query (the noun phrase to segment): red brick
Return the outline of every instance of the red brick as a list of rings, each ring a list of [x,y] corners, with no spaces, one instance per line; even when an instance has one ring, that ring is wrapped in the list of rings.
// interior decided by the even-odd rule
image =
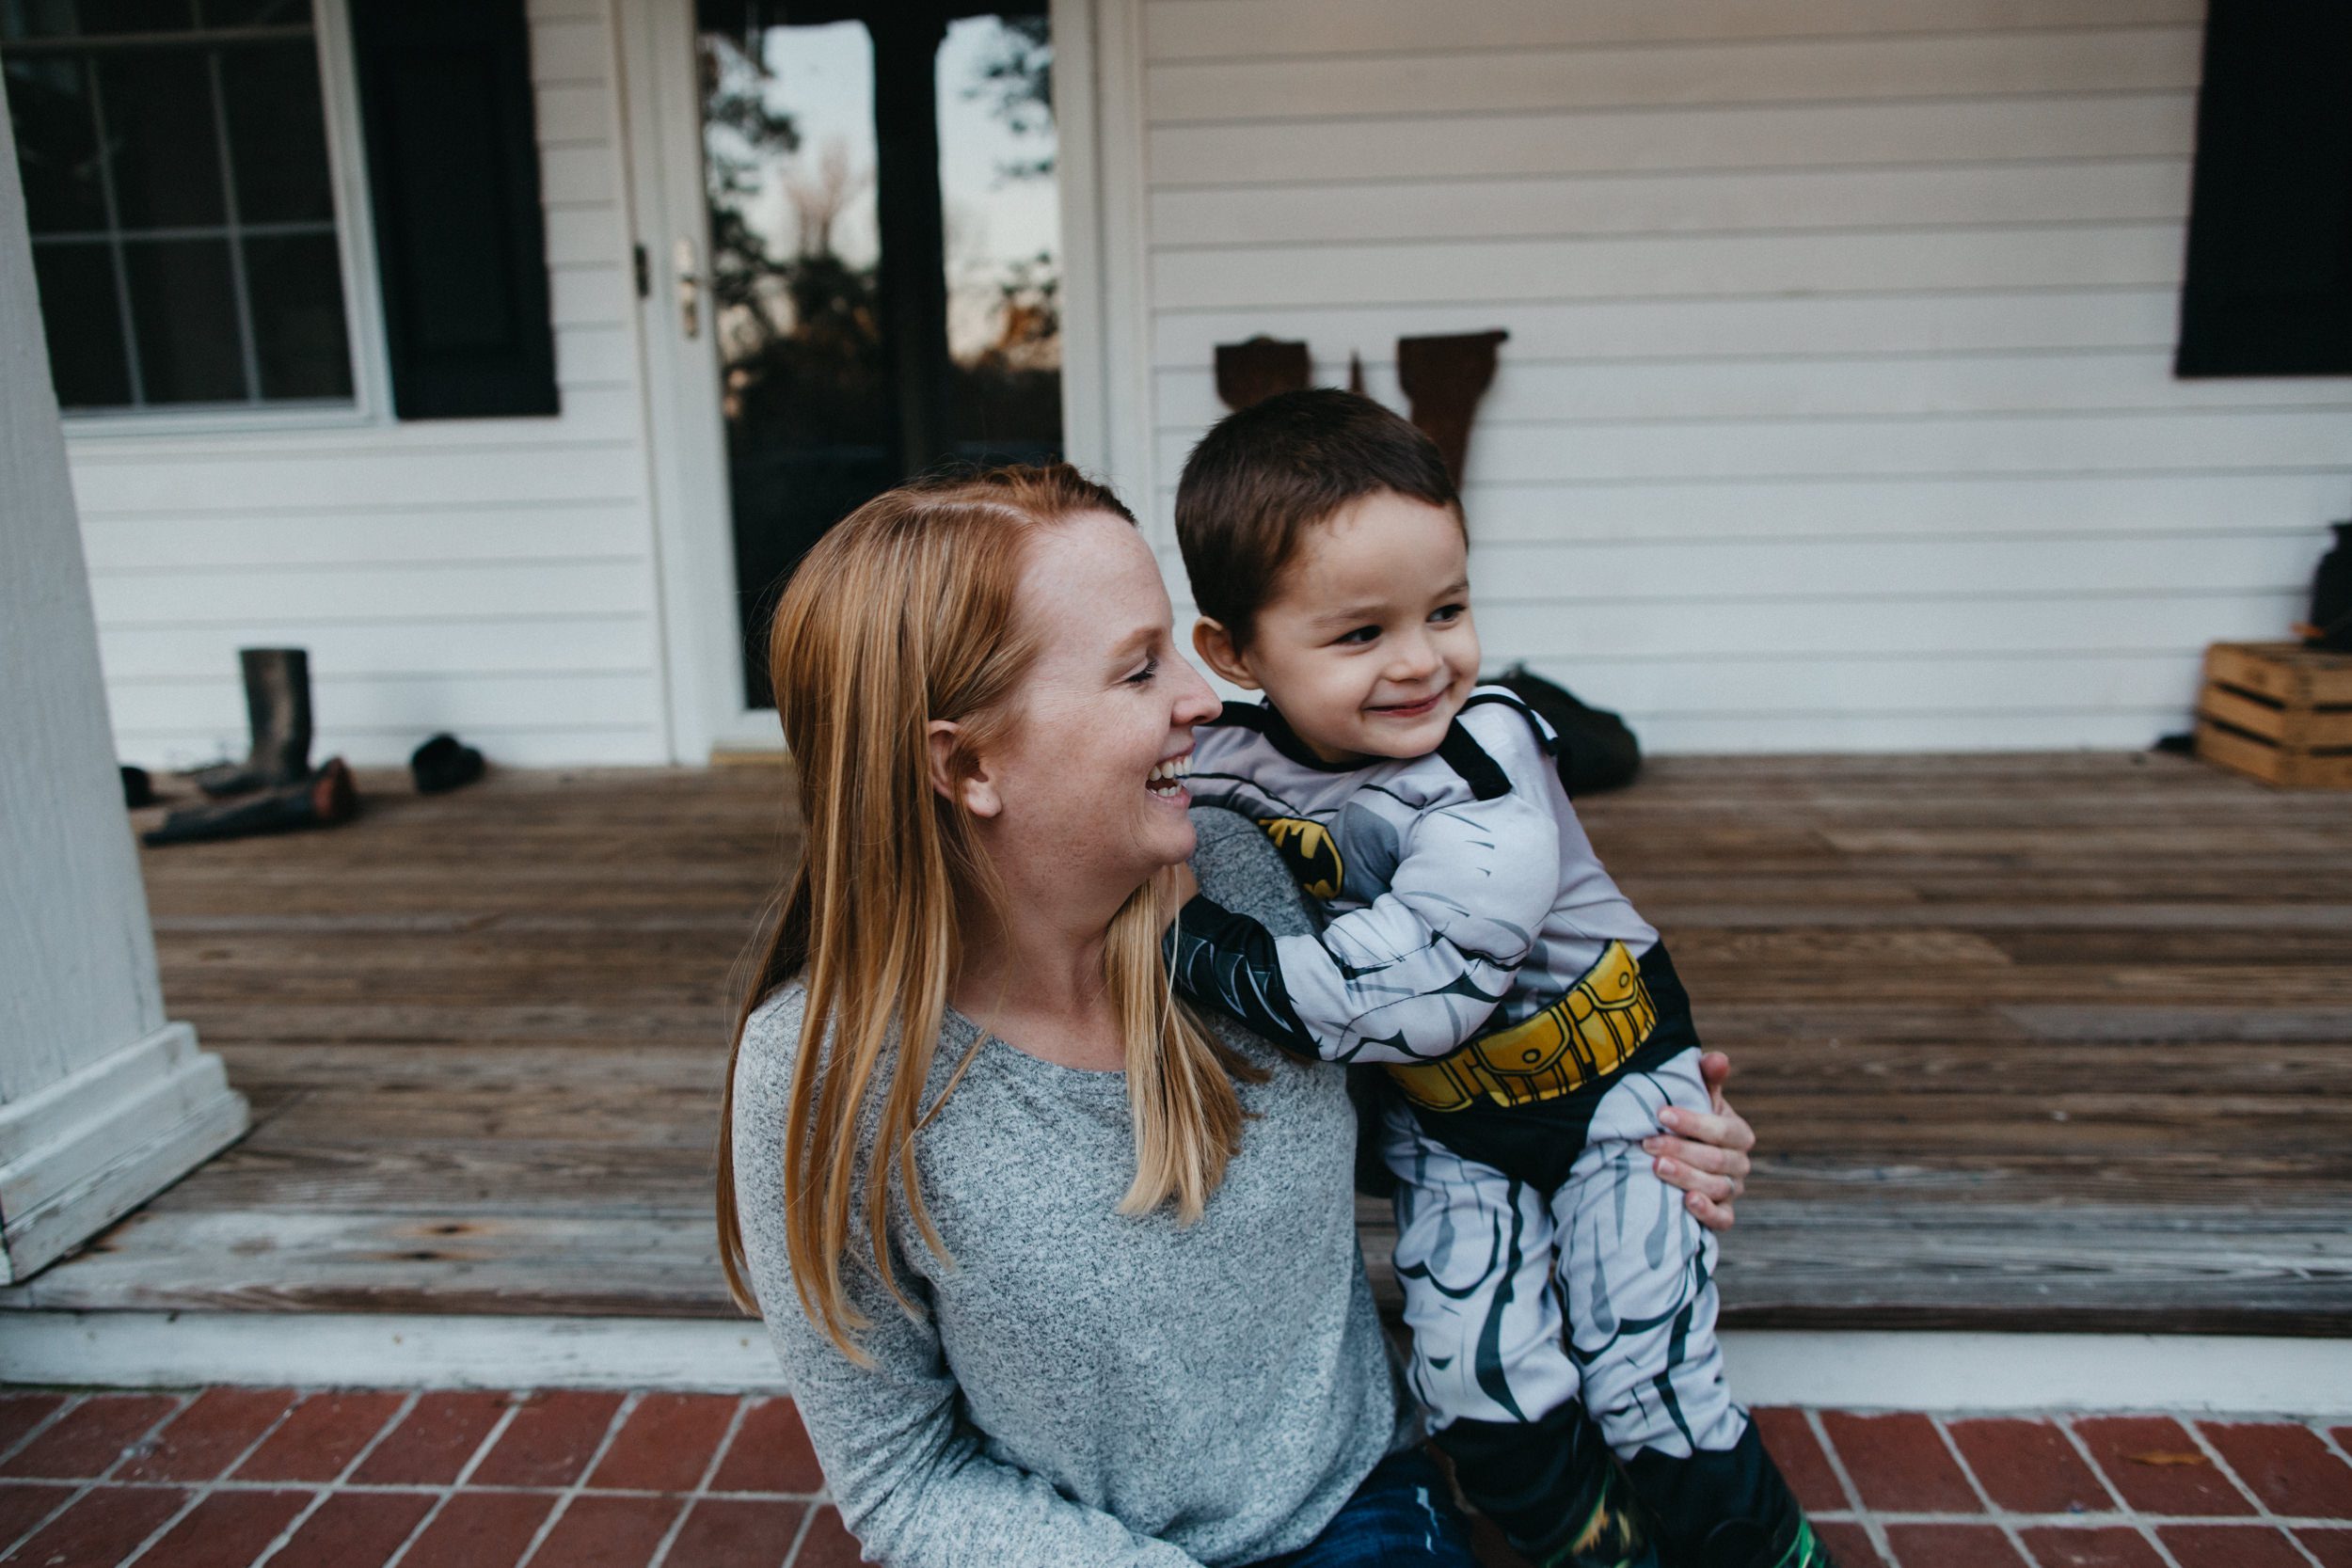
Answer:
[[[695,1502],[665,1561],[665,1568],[780,1568],[795,1539],[806,1504],[787,1501],[706,1498]]]
[[[2021,1536],[2039,1568],[2164,1568],[2163,1559],[2140,1530],[2120,1526],[2103,1526],[2094,1528],[2040,1527],[2021,1530]]]
[[[65,1402],[65,1395],[45,1393],[0,1395],[0,1453],[11,1448]]]
[[[74,1495],[76,1488],[70,1485],[18,1484],[0,1487],[0,1553],[6,1553],[7,1547]]]
[[[1929,1418],[1916,1413],[1867,1417],[1834,1412],[1823,1414],[1823,1426],[1866,1507],[1882,1511],[1981,1513],[1983,1506]]]
[[[583,1495],[574,1497],[530,1560],[533,1568],[644,1568],[684,1504],[677,1497],[629,1497]]]
[[[2352,1519],[2352,1469],[2308,1428],[2282,1422],[2243,1423],[2204,1422],[2201,1430],[2240,1479],[2276,1513],[2309,1518]]]
[[[2306,1560],[2280,1529],[2267,1526],[2172,1525],[2158,1528],[2156,1533],[2167,1548],[2184,1564],[2199,1568],[2310,1568]]]
[[[1989,1419],[1950,1420],[1946,1427],[1979,1481],[1998,1508],[2022,1513],[2112,1512],[2115,1503],[2059,1428],[2045,1420]]]
[[[428,1494],[342,1492],[333,1494],[302,1526],[284,1549],[269,1560],[269,1568],[379,1568],[412,1532],[430,1509],[434,1498]]]
[[[11,1556],[9,1561],[47,1568],[111,1568],[179,1511],[190,1494],[167,1488],[99,1489],[87,1493],[57,1518],[50,1522]]]
[[[405,1397],[393,1392],[342,1392],[319,1394],[305,1399],[234,1474],[239,1481],[329,1481],[338,1479],[400,1408]]]
[[[754,1404],[738,1429],[709,1489],[718,1492],[760,1492],[811,1495],[823,1489],[821,1471],[796,1409],[788,1399],[773,1398]]]
[[[1839,1568],[1885,1568],[1884,1560],[1871,1543],[1864,1526],[1851,1522],[1825,1522],[1815,1520],[1813,1526],[1819,1539],[1832,1552]]]
[[[246,1568],[294,1521],[314,1496],[307,1491],[217,1491],[206,1497],[164,1537],[151,1552],[139,1560],[142,1568]]]
[[[2325,1568],[2352,1568],[2352,1528],[2305,1528],[2296,1532],[2297,1539]]]
[[[567,1486],[577,1481],[596,1452],[623,1398],[621,1394],[561,1390],[533,1393],[525,1399],[497,1442],[470,1478],[471,1483],[497,1486]]]
[[[251,1389],[218,1387],[205,1391],[117,1472],[115,1480],[197,1481],[215,1480],[258,1441],[297,1400],[292,1389]]]
[[[1841,1512],[1851,1507],[1846,1494],[1802,1410],[1784,1408],[1765,1408],[1750,1412],[1765,1446],[1803,1506],[1810,1512]]]
[[[367,1484],[447,1484],[455,1481],[508,1405],[510,1397],[500,1392],[453,1391],[424,1394],[392,1431],[368,1455],[352,1480]]]
[[[99,1395],[85,1400],[39,1434],[0,1469],[3,1475],[59,1479],[96,1479],[107,1474],[128,1450],[180,1404],[175,1398],[140,1395]]]
[[[1887,1525],[1886,1531],[1889,1544],[1901,1568],[2029,1568],[1999,1529],[1992,1525]]]
[[[453,1494],[403,1560],[421,1568],[515,1568],[555,1502],[551,1496],[526,1493],[469,1491]]]
[[[866,1561],[855,1540],[845,1528],[836,1510],[825,1505],[817,1513],[798,1551],[791,1560],[790,1568],[851,1568]]]
[[[2253,1506],[2199,1448],[2187,1431],[2170,1418],[2078,1418],[2073,1424],[2128,1506],[2144,1513],[2182,1515],[2231,1515],[2253,1513]]]
[[[665,1492],[691,1492],[699,1482],[725,1433],[739,1402],[735,1397],[654,1393],[644,1396],[632,1410],[587,1483],[592,1488]]]

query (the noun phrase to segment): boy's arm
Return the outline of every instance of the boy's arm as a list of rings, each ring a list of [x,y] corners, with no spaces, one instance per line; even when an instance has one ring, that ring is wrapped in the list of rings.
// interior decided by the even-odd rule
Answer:
[[[1504,996],[1558,893],[1558,825],[1549,801],[1524,784],[1483,799],[1470,789],[1417,816],[1389,890],[1367,907],[1335,917],[1319,935],[1276,936],[1203,896],[1187,903],[1171,936],[1176,985],[1189,1000],[1226,1014],[1295,1053],[1337,1061],[1407,1062],[1443,1057],[1474,1035]]]

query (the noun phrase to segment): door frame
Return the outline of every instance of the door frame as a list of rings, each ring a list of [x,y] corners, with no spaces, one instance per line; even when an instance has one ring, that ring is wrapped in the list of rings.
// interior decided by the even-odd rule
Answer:
[[[638,325],[672,759],[698,767],[719,752],[782,751],[784,739],[772,709],[749,707],[742,696],[731,517],[716,354],[705,299],[700,331],[691,339],[682,332],[676,245],[691,239],[699,269],[709,256],[691,0],[614,0],[628,224],[646,264]],[[1072,462],[1108,480],[1148,523],[1157,509],[1152,484],[1145,250],[1143,84],[1139,0],[1051,0],[1062,254],[1064,444]]]

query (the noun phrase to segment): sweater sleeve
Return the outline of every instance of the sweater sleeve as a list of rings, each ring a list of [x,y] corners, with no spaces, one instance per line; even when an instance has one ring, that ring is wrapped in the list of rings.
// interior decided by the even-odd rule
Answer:
[[[1172,939],[1176,981],[1189,1000],[1225,1013],[1295,1053],[1335,1061],[1407,1062],[1442,1058],[1474,1037],[1508,992],[1559,893],[1559,822],[1549,799],[1531,776],[1548,762],[1522,729],[1502,729],[1495,735],[1493,762],[1501,776],[1484,788],[1463,780],[1414,817],[1388,889],[1364,907],[1336,916],[1318,933],[1277,936],[1203,895],[1182,912]]]
[[[880,1285],[863,1234],[853,1235],[843,1273],[847,1295],[870,1324],[854,1338],[872,1364],[861,1367],[844,1355],[801,1308],[784,1243],[783,1116],[793,1052],[800,1046],[800,996],[794,990],[754,1017],[738,1060],[733,1130],[737,1188],[754,1291],[836,1504],[867,1558],[891,1568],[961,1568],[980,1561],[1014,1568],[1197,1568],[1194,1560],[1174,1546],[1136,1535],[1113,1516],[1073,1502],[1035,1474],[987,1457],[977,1432],[961,1417],[957,1379],[944,1355],[920,1275],[893,1245],[895,1275],[924,1313],[913,1318]]]

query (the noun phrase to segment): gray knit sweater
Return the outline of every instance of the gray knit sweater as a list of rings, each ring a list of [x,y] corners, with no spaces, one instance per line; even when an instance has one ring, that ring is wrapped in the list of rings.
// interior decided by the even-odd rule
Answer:
[[[1306,1544],[1382,1457],[1411,1435],[1360,1263],[1350,1182],[1355,1125],[1341,1069],[1298,1063],[1237,1029],[1223,1037],[1273,1076],[1239,1091],[1254,1120],[1200,1222],[1115,1212],[1136,1167],[1123,1074],[1060,1068],[992,1039],[916,1144],[922,1188],[954,1264],[943,1265],[906,1227],[893,1227],[892,1254],[899,1279],[925,1313],[912,1322],[866,1271],[847,1270],[850,1297],[873,1322],[859,1341],[875,1365],[862,1370],[841,1355],[801,1312],[791,1282],[782,1227],[783,1109],[804,998],[796,985],[779,991],[752,1016],[736,1069],[735,1175],[755,1288],[833,1492],[867,1558],[894,1568],[1174,1568],[1249,1563]],[[1205,892],[1279,933],[1308,928],[1291,880],[1263,835],[1237,816],[1202,810],[1195,866]],[[928,1103],[976,1037],[970,1022],[951,1014],[940,1042]]]

